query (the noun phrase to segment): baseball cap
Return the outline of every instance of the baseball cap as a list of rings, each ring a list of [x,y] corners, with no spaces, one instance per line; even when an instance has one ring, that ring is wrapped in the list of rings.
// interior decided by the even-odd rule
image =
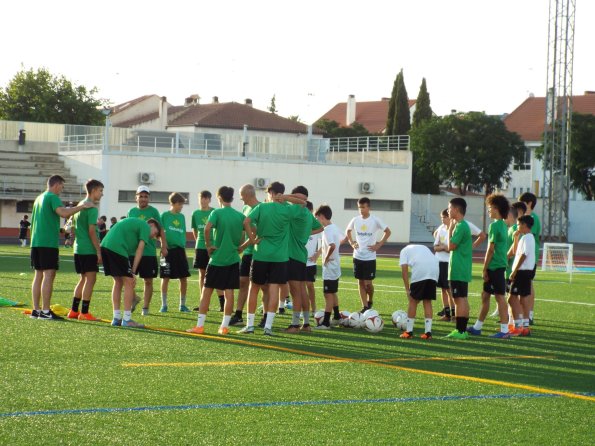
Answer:
[[[136,194],[139,194],[144,192],[150,194],[150,189],[146,186],[142,185],[137,188]]]

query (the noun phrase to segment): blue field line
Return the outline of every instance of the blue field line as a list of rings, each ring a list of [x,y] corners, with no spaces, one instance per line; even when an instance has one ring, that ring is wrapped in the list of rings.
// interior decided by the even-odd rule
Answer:
[[[257,408],[332,405],[387,403],[401,403],[447,401],[478,400],[508,399],[543,398],[557,398],[561,395],[545,393],[540,394],[532,393],[530,394],[508,394],[486,395],[456,396],[440,396],[397,398],[335,400],[301,401],[254,402],[250,403],[217,403],[205,404],[153,406],[122,408],[98,408],[53,410],[27,411],[0,413],[0,417],[24,417],[46,415],[70,415],[103,413],[139,412],[185,410],[218,409]],[[595,393],[576,393],[587,396],[595,396]]]

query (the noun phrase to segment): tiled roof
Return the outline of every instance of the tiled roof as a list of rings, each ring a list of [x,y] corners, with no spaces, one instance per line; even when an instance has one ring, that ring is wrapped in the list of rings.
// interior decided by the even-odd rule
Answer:
[[[380,101],[376,101],[356,102],[356,113],[355,120],[366,128],[370,133],[380,133],[384,131],[386,127],[386,123],[388,115],[389,103],[388,98]],[[330,110],[318,119],[325,119],[335,121],[340,125],[345,127],[346,121],[347,103],[343,102],[337,104]],[[416,100],[409,100],[409,109],[415,104]]]
[[[135,117],[128,120],[118,122],[116,126],[118,127],[127,128],[131,127],[135,125],[154,120],[159,118],[159,112],[152,112],[147,114],[140,116]]]
[[[151,94],[153,95],[145,95],[137,98],[112,107],[112,114],[114,114],[122,111],[123,110],[135,105],[143,101],[148,98],[157,95]]]
[[[546,97],[529,97],[518,107],[514,111],[504,118],[504,122],[508,130],[517,133],[523,141],[541,141],[544,130],[546,107]],[[595,115],[595,93],[588,91],[585,95],[579,96],[573,96],[572,101],[574,112],[585,114],[591,114]]]

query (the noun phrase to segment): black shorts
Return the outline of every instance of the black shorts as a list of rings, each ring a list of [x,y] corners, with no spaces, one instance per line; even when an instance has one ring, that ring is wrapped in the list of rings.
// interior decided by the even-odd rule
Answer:
[[[102,247],[101,250],[104,272],[105,276],[122,277],[133,277],[131,263],[129,258],[125,257],[106,248]]]
[[[365,261],[353,258],[354,277],[359,280],[374,280],[376,273],[376,260]]]
[[[254,260],[253,259],[250,274],[250,280],[257,285],[263,285],[267,283],[279,284],[283,284],[287,283],[288,271],[288,262],[270,262]]]
[[[36,270],[59,270],[59,248],[37,247],[32,247],[30,255],[31,261],[31,267]]]
[[[306,279],[304,279],[308,282],[314,282],[316,281],[317,269],[317,265],[311,265],[306,267]]]
[[[526,297],[530,296],[531,292],[531,285],[533,270],[518,270],[515,279],[511,284],[510,295],[517,295],[521,297]]]
[[[410,293],[412,298],[416,300],[436,300],[437,281],[428,279],[426,280],[419,281],[410,284]]]
[[[536,262],[534,267],[532,271],[531,269],[531,277],[530,277],[532,281],[535,278],[537,266],[537,262]]]
[[[165,266],[162,265],[160,269],[160,277],[165,278],[176,279],[185,278],[190,276],[187,257],[186,256],[186,252],[184,248],[178,247],[180,248],[174,248],[168,249],[168,253],[165,258],[166,262]]]
[[[437,284],[441,289],[448,289],[450,288],[448,278],[448,270],[449,262],[439,262],[439,278]]]
[[[510,293],[511,285],[511,283],[510,279],[506,278],[506,292],[509,293]]]
[[[337,293],[338,291],[339,279],[335,280],[331,280],[325,279],[323,281],[323,292],[324,294],[331,293]]]
[[[468,284],[467,282],[459,281],[450,281],[450,286],[453,298],[467,298],[468,296]]]
[[[94,254],[74,254],[74,262],[75,270],[77,274],[82,274],[90,272],[98,272],[99,270],[97,260],[98,262],[98,256]]]
[[[145,279],[152,278],[156,278],[158,274],[158,265],[156,256],[142,256],[138,266],[137,273],[141,278]],[[134,256],[131,256],[129,259],[131,265],[133,265],[134,260]]]
[[[242,257],[240,265],[240,277],[249,277],[250,275],[250,271],[252,263],[252,254],[244,254]]]
[[[195,255],[193,264],[193,268],[198,269],[206,269],[210,258],[207,250],[205,249],[195,249]]]
[[[287,275],[289,281],[299,281],[301,282],[306,281],[306,264],[290,258],[288,264],[288,277]]]
[[[211,264],[208,264],[206,269],[204,287],[220,290],[239,289],[239,262],[234,264],[225,266],[215,266]]]
[[[489,280],[483,284],[483,292],[496,295],[505,295],[506,291],[506,287],[505,268],[499,268],[495,270],[487,270],[488,274]]]

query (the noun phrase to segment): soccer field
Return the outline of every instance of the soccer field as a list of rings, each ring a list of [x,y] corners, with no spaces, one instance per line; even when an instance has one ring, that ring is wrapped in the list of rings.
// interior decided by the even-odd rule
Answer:
[[[221,318],[215,298],[207,318],[206,335],[187,334],[183,331],[196,323],[196,314],[177,313],[177,282],[170,283],[169,313],[159,314],[159,294],[155,292],[150,316],[134,315],[134,319],[150,326],[147,330],[115,328],[104,322],[46,322],[32,319],[13,308],[0,307],[0,369],[3,387],[0,393],[0,445],[64,444],[166,445],[226,444],[388,444],[427,445],[496,444],[591,444],[595,435],[595,273],[575,273],[571,284],[566,273],[538,272],[535,284],[537,295],[533,336],[506,340],[488,338],[498,326],[495,318],[487,318],[483,335],[464,342],[443,338],[455,324],[434,320],[432,341],[422,341],[423,315],[419,306],[414,340],[402,340],[390,322],[391,312],[407,307],[397,259],[380,258],[378,264],[374,304],[387,324],[380,334],[345,328],[310,334],[288,335],[280,331],[290,323],[290,314],[275,317],[275,337],[265,337],[259,329],[254,335],[216,334]],[[27,249],[0,245],[0,296],[30,304],[31,273]],[[69,307],[77,279],[72,262],[72,250],[63,250],[52,303]],[[338,291],[342,309],[356,311],[361,307],[349,257],[342,257],[343,274]],[[111,279],[99,276],[90,311],[105,320],[111,319]],[[471,323],[475,322],[481,287],[481,264],[474,264],[474,279],[470,287]],[[190,282],[189,307],[198,304],[198,276],[194,272]],[[317,281],[317,306],[322,307],[321,279]],[[439,299],[434,306],[434,313],[442,307]]]

